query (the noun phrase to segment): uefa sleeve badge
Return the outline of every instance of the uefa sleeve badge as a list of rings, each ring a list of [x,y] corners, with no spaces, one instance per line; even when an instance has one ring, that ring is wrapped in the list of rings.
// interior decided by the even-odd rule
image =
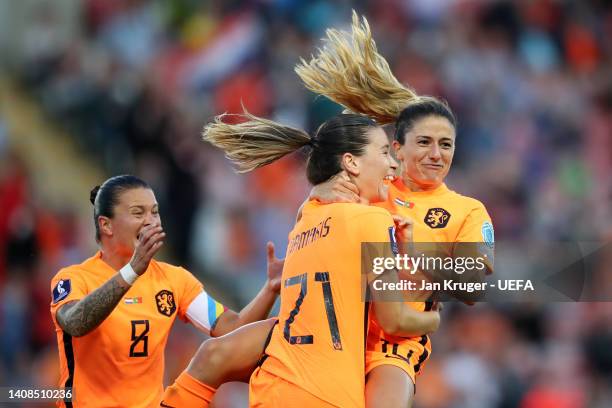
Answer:
[[[53,290],[52,296],[54,304],[66,298],[70,294],[71,290],[71,283],[70,279],[61,279],[56,285]]]
[[[494,230],[492,224],[487,221],[483,223],[481,230],[483,241],[488,247],[493,248],[494,244]]]

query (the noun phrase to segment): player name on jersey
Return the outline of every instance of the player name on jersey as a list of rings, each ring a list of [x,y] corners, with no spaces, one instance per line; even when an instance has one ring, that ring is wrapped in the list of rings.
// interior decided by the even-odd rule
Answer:
[[[291,237],[287,251],[287,255],[288,255],[303,248],[321,238],[325,238],[329,234],[330,228],[330,223],[331,217],[327,217],[326,219],[322,221],[316,226],[312,228],[297,234]]]

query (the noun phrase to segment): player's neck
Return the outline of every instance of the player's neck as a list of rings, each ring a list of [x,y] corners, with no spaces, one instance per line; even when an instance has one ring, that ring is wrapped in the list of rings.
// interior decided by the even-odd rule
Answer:
[[[441,185],[425,185],[418,183],[406,175],[405,174],[401,176],[404,186],[412,192],[427,192],[432,191],[437,189]]]
[[[101,259],[109,266],[117,271],[127,264],[130,260],[132,255],[130,254],[126,254],[125,251],[120,251],[119,248],[114,248],[110,246],[106,246],[101,249]]]

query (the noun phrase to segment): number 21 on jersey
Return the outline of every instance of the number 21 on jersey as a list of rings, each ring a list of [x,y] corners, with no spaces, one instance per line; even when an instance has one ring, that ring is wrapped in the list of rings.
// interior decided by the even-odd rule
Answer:
[[[300,285],[300,291],[295,303],[295,307],[290,312],[289,317],[285,322],[283,330],[284,337],[291,345],[314,344],[314,335],[310,334],[304,335],[291,335],[291,325],[295,320],[308,293],[308,273],[304,273],[299,275],[289,278],[284,281],[284,286],[288,287],[296,285]],[[335,350],[342,350],[342,345],[333,299],[331,285],[329,278],[329,272],[315,272],[314,277],[315,283],[320,283],[323,296],[323,301],[332,343]]]

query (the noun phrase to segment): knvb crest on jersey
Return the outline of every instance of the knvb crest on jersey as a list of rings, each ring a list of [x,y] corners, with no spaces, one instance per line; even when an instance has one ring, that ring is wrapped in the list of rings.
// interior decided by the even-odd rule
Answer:
[[[442,208],[430,208],[425,216],[424,221],[429,227],[434,229],[438,228],[442,228],[446,227],[451,216],[449,212]]]
[[[176,310],[176,305],[173,293],[168,290],[162,290],[155,295],[156,305],[159,312],[164,315],[170,317]]]

